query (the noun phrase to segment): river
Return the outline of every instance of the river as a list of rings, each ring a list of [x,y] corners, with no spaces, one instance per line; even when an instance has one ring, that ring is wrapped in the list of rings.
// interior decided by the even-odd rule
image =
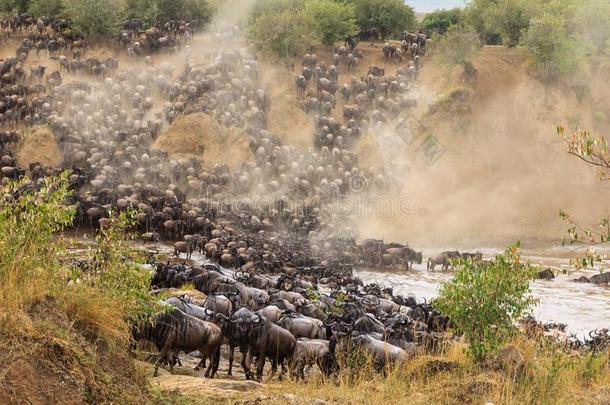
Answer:
[[[537,280],[532,283],[532,293],[539,303],[533,310],[534,317],[541,321],[561,322],[568,325],[568,331],[580,337],[597,328],[610,328],[610,287],[570,281],[584,275],[588,277],[599,273],[599,268],[577,271],[573,271],[569,265],[569,257],[584,249],[549,245],[545,246],[541,245],[534,248],[522,248],[522,257],[532,263],[552,267],[557,276],[553,281]],[[412,294],[419,300],[430,300],[436,296],[440,285],[451,277],[451,272],[434,271],[428,272],[425,264],[426,252],[438,252],[451,249],[444,248],[440,249],[424,249],[424,264],[416,265],[412,271],[391,271],[376,269],[358,269],[354,272],[366,283],[375,282],[383,286],[392,286],[395,293],[407,295]],[[484,258],[490,258],[501,251],[495,248],[483,248],[477,250],[484,254]]]
[[[567,323],[568,332],[573,333],[581,338],[593,329],[610,328],[610,286],[572,282],[582,275],[589,277],[600,272],[600,268],[575,271],[569,264],[569,258],[583,252],[586,248],[555,246],[551,243],[530,242],[523,244],[531,246],[520,249],[522,257],[532,263],[551,267],[557,276],[553,281],[537,280],[532,283],[532,292],[538,303],[533,310],[533,315],[538,321]],[[377,283],[384,287],[391,286],[396,294],[413,295],[420,301],[424,299],[429,300],[435,297],[441,284],[450,279],[452,272],[441,272],[438,266],[435,272],[427,272],[425,262],[428,253],[455,250],[455,248],[424,248],[424,261],[421,265],[415,264],[413,269],[408,272],[397,270],[362,268],[355,268],[354,273],[366,283]],[[502,250],[493,246],[469,250],[482,252],[485,259],[491,258]],[[202,254],[194,253],[192,259],[199,264],[208,261]],[[158,248],[167,255],[172,249],[168,244],[161,244]],[[610,253],[610,248],[599,252],[605,254]],[[608,268],[604,260],[601,267]]]

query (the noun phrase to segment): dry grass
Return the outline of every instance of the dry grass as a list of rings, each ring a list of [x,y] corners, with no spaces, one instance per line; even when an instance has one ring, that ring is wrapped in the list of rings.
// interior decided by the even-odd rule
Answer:
[[[525,364],[519,372],[507,370],[495,362],[482,366],[475,365],[464,352],[464,344],[458,343],[451,346],[443,354],[436,356],[418,356],[402,369],[394,369],[385,376],[364,367],[357,372],[354,379],[342,372],[337,379],[326,379],[319,375],[312,375],[307,383],[287,381],[271,391],[274,397],[282,398],[281,393],[291,393],[304,400],[317,398],[343,404],[449,404],[464,403],[481,404],[489,402],[496,404],[571,404],[576,403],[607,404],[610,392],[610,354],[582,354],[567,352],[556,346],[520,337],[511,341],[525,357]]]
[[[97,272],[89,273],[73,267],[65,261],[67,244],[56,234],[72,221],[74,210],[65,206],[68,190],[67,175],[50,179],[41,191],[21,193],[20,197],[0,200],[0,403],[141,403],[149,398],[145,379],[137,373],[133,363],[127,352],[129,328],[126,322],[129,301],[118,299],[118,293]],[[109,262],[104,274],[113,274],[124,269],[114,262]],[[8,191],[23,190],[25,183],[12,185]]]

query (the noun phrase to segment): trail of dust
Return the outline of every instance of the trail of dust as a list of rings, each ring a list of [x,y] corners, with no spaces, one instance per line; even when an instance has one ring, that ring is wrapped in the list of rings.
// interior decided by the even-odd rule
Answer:
[[[291,72],[284,68],[264,62],[261,66],[262,73],[260,79],[261,85],[266,91],[270,100],[270,106],[267,115],[267,124],[269,131],[278,136],[284,144],[290,144],[299,147],[307,147],[312,145],[312,136],[315,128],[313,119],[306,114],[300,107],[294,88],[294,81]]]
[[[421,155],[423,151],[408,145],[401,151],[395,151],[399,158],[411,167],[411,172],[405,175],[404,193],[416,201],[414,209],[408,215],[392,210],[361,219],[359,226],[360,234],[394,240],[407,240],[416,244],[474,246],[482,244],[505,243],[526,237],[555,240],[561,237],[565,227],[558,215],[560,208],[569,211],[584,223],[594,222],[606,209],[610,190],[601,183],[593,170],[568,155],[560,138],[554,134],[556,124],[575,123],[588,128],[595,125],[593,117],[597,108],[594,90],[591,98],[584,102],[560,89],[550,90],[529,76],[517,54],[504,48],[486,47],[475,62],[479,75],[478,84],[463,108],[445,108],[423,118],[424,136],[433,135],[447,150],[436,163],[426,164]],[[610,78],[606,69],[600,69],[593,78],[592,89],[607,85]],[[427,86],[429,80],[437,86],[443,77],[422,76],[421,86]],[[454,78],[448,90],[461,86]],[[391,194],[382,198],[395,199]]]

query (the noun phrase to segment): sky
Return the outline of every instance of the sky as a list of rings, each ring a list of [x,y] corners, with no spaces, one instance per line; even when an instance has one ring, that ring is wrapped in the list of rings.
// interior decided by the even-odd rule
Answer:
[[[466,0],[407,0],[406,3],[414,8],[416,12],[428,12],[433,11],[440,8],[450,8],[462,6],[465,4]]]

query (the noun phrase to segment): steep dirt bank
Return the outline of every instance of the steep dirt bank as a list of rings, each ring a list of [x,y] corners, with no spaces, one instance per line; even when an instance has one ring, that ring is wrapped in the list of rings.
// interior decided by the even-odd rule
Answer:
[[[204,113],[196,113],[178,117],[172,125],[158,137],[153,145],[153,149],[164,151],[173,159],[179,159],[183,158],[200,160],[205,167],[212,167],[216,164],[225,164],[231,168],[235,168],[241,163],[248,161],[252,158],[247,136],[243,131],[235,129],[228,129],[217,124],[212,116]]]
[[[416,202],[408,217],[394,212],[374,218],[364,218],[360,225],[362,234],[425,244],[459,244],[473,246],[480,244],[501,243],[524,237],[556,239],[562,237],[563,225],[558,216],[560,208],[569,211],[584,222],[593,221],[604,212],[610,192],[598,179],[593,170],[567,155],[565,147],[554,131],[558,124],[597,129],[601,133],[610,131],[609,123],[602,121],[604,104],[598,103],[607,92],[609,77],[607,63],[599,63],[591,76],[590,95],[582,99],[564,86],[547,88],[528,74],[526,63],[518,51],[499,47],[485,47],[475,59],[474,64],[478,71],[478,81],[473,87],[461,82],[457,71],[447,72],[436,64],[433,58],[426,61],[418,86],[436,93],[429,111],[419,119],[418,135],[431,136],[443,146],[444,154],[433,163],[420,160],[422,151],[405,146],[404,161],[411,167],[403,192]]]
[[[27,167],[31,163],[37,162],[46,166],[53,167],[59,166],[63,162],[63,157],[58,144],[52,131],[48,126],[34,128],[31,132],[25,135],[17,156],[17,164],[21,167]]]
[[[28,314],[22,314],[19,328],[8,328],[8,324],[3,324],[0,333],[0,404],[70,404],[97,403],[150,403],[152,398],[148,391],[145,378],[136,368],[126,348],[108,347],[104,340],[90,334],[90,330],[85,330],[77,323],[71,321],[66,313],[61,310],[50,299],[33,305]]]

